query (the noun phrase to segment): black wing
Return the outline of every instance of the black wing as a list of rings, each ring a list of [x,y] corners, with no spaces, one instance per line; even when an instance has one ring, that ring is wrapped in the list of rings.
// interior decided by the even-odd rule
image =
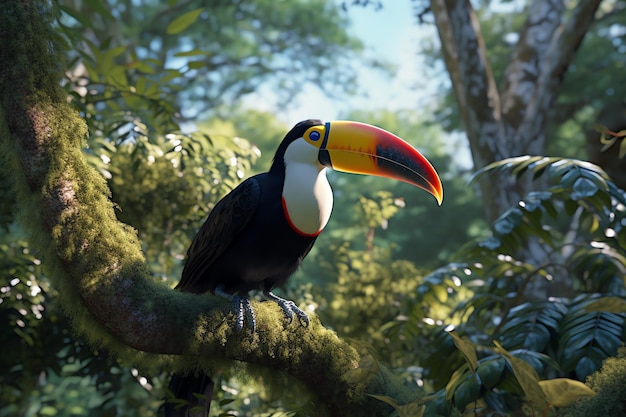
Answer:
[[[247,225],[257,210],[261,194],[260,183],[253,177],[245,181],[220,200],[211,212],[192,242],[187,254],[187,259],[183,270],[181,279],[176,288],[187,292],[205,292],[207,287],[206,281],[212,279],[207,275],[213,263],[220,257]]]

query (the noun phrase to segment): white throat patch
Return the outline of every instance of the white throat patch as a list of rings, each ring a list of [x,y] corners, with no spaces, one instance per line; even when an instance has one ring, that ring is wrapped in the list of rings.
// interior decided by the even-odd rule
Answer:
[[[326,169],[317,161],[318,149],[302,139],[298,139],[289,145],[285,153],[285,178],[282,195],[285,214],[291,225],[298,233],[310,236],[317,236],[326,225],[332,212],[333,200],[332,190],[326,178]]]

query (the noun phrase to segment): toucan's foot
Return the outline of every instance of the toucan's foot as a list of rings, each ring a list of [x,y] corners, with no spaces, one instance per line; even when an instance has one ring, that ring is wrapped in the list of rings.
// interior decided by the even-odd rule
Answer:
[[[234,314],[236,319],[235,328],[236,332],[241,332],[244,327],[246,317],[251,331],[254,334],[256,326],[256,319],[255,314],[248,296],[246,296],[235,294],[231,294],[225,291],[221,285],[215,289],[215,294],[231,301],[231,309]]]
[[[265,291],[264,295],[269,299],[276,302],[283,310],[285,314],[288,318],[291,323],[293,321],[294,315],[297,316],[300,322],[304,327],[308,327],[310,323],[309,317],[306,313],[296,306],[296,305],[293,301],[287,300],[277,296],[269,291]]]
[[[240,333],[243,329],[245,320],[247,317],[250,328],[250,330],[253,334],[255,332],[256,324],[256,319],[255,314],[248,296],[234,295],[232,299],[232,307],[233,311],[236,315],[236,321],[235,330]]]

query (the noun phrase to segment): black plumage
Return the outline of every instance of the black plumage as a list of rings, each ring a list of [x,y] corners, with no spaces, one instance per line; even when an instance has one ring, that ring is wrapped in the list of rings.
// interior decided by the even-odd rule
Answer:
[[[232,294],[244,294],[251,290],[269,291],[278,286],[282,286],[296,270],[315,242],[316,236],[305,236],[294,231],[285,218],[282,205],[282,194],[285,172],[284,153],[290,143],[301,137],[309,127],[323,124],[318,120],[307,120],[297,124],[285,137],[278,148],[269,172],[256,175],[246,180],[224,197],[213,209],[197,234],[189,248],[181,280],[176,288],[182,291],[198,293],[213,292],[219,285],[223,291]]]

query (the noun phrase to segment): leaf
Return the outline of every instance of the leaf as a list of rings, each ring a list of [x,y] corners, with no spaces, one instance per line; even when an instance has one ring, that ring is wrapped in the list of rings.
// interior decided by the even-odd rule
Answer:
[[[591,197],[598,191],[598,187],[594,182],[587,178],[579,177],[574,183],[573,187],[573,191],[571,194],[572,199],[577,200],[587,197]]]
[[[207,63],[203,61],[191,61],[187,63],[188,68],[191,69],[198,69],[203,68],[207,66]]]
[[[425,409],[425,405],[421,404],[417,401],[412,402],[404,405],[398,405],[394,399],[388,396],[377,395],[371,394],[366,394],[369,396],[378,400],[386,403],[392,407],[397,411],[399,417],[422,417]]]
[[[496,237],[492,236],[479,242],[478,245],[479,247],[483,247],[490,250],[494,250],[498,249],[501,245],[501,240]]]
[[[454,393],[453,399],[455,407],[459,410],[463,410],[469,404],[478,400],[480,393],[482,384],[479,377],[474,378],[468,374],[465,379],[457,388]]]
[[[584,357],[579,361],[574,369],[577,377],[582,380],[586,379],[590,375],[596,371],[600,369],[603,362],[607,356],[598,349],[596,348],[588,349],[588,356]]]
[[[586,312],[590,312],[603,311],[617,313],[626,313],[626,300],[618,297],[603,297],[593,301],[586,306],[585,309]]]
[[[483,385],[489,390],[496,386],[500,381],[505,365],[505,361],[501,357],[497,357],[499,358],[489,360],[482,363],[477,366],[476,371],[479,376],[481,380]]]
[[[54,416],[58,414],[57,410],[55,408],[51,406],[45,405],[39,411],[40,415],[45,416]]]
[[[514,356],[503,348],[497,341],[492,342],[496,345],[498,353],[502,354],[509,364],[514,375],[528,400],[536,406],[543,407],[546,402],[545,396],[538,383],[538,376],[533,367],[526,362]]]
[[[180,52],[174,54],[175,57],[186,57],[202,55],[208,55],[209,53],[205,51],[198,49],[192,49],[192,50]]]
[[[518,178],[524,173],[526,172],[530,165],[542,159],[541,157],[529,157],[528,159],[517,164],[517,165],[514,169],[513,167],[512,173]]]
[[[466,372],[468,365],[464,364],[454,372],[450,378],[445,388],[446,394],[446,400],[450,401],[453,397],[455,393],[456,389],[464,380],[468,375]]]
[[[96,11],[100,15],[104,17],[109,20],[115,20],[115,19],[106,3],[101,1],[102,0],[85,0],[85,1],[89,6],[91,8]]]
[[[467,340],[461,338],[453,332],[447,332],[453,339],[454,343],[457,348],[463,355],[465,359],[469,366],[470,370],[473,374],[478,365],[478,361],[474,345]]]
[[[556,378],[549,380],[539,381],[539,384],[543,391],[548,402],[552,405],[558,407],[564,407],[571,404],[581,397],[594,396],[597,394],[582,382],[566,378]]]
[[[199,8],[188,12],[182,15],[175,19],[167,26],[166,33],[170,35],[174,35],[179,33],[183,31],[193,24],[204,10],[204,8]]]

